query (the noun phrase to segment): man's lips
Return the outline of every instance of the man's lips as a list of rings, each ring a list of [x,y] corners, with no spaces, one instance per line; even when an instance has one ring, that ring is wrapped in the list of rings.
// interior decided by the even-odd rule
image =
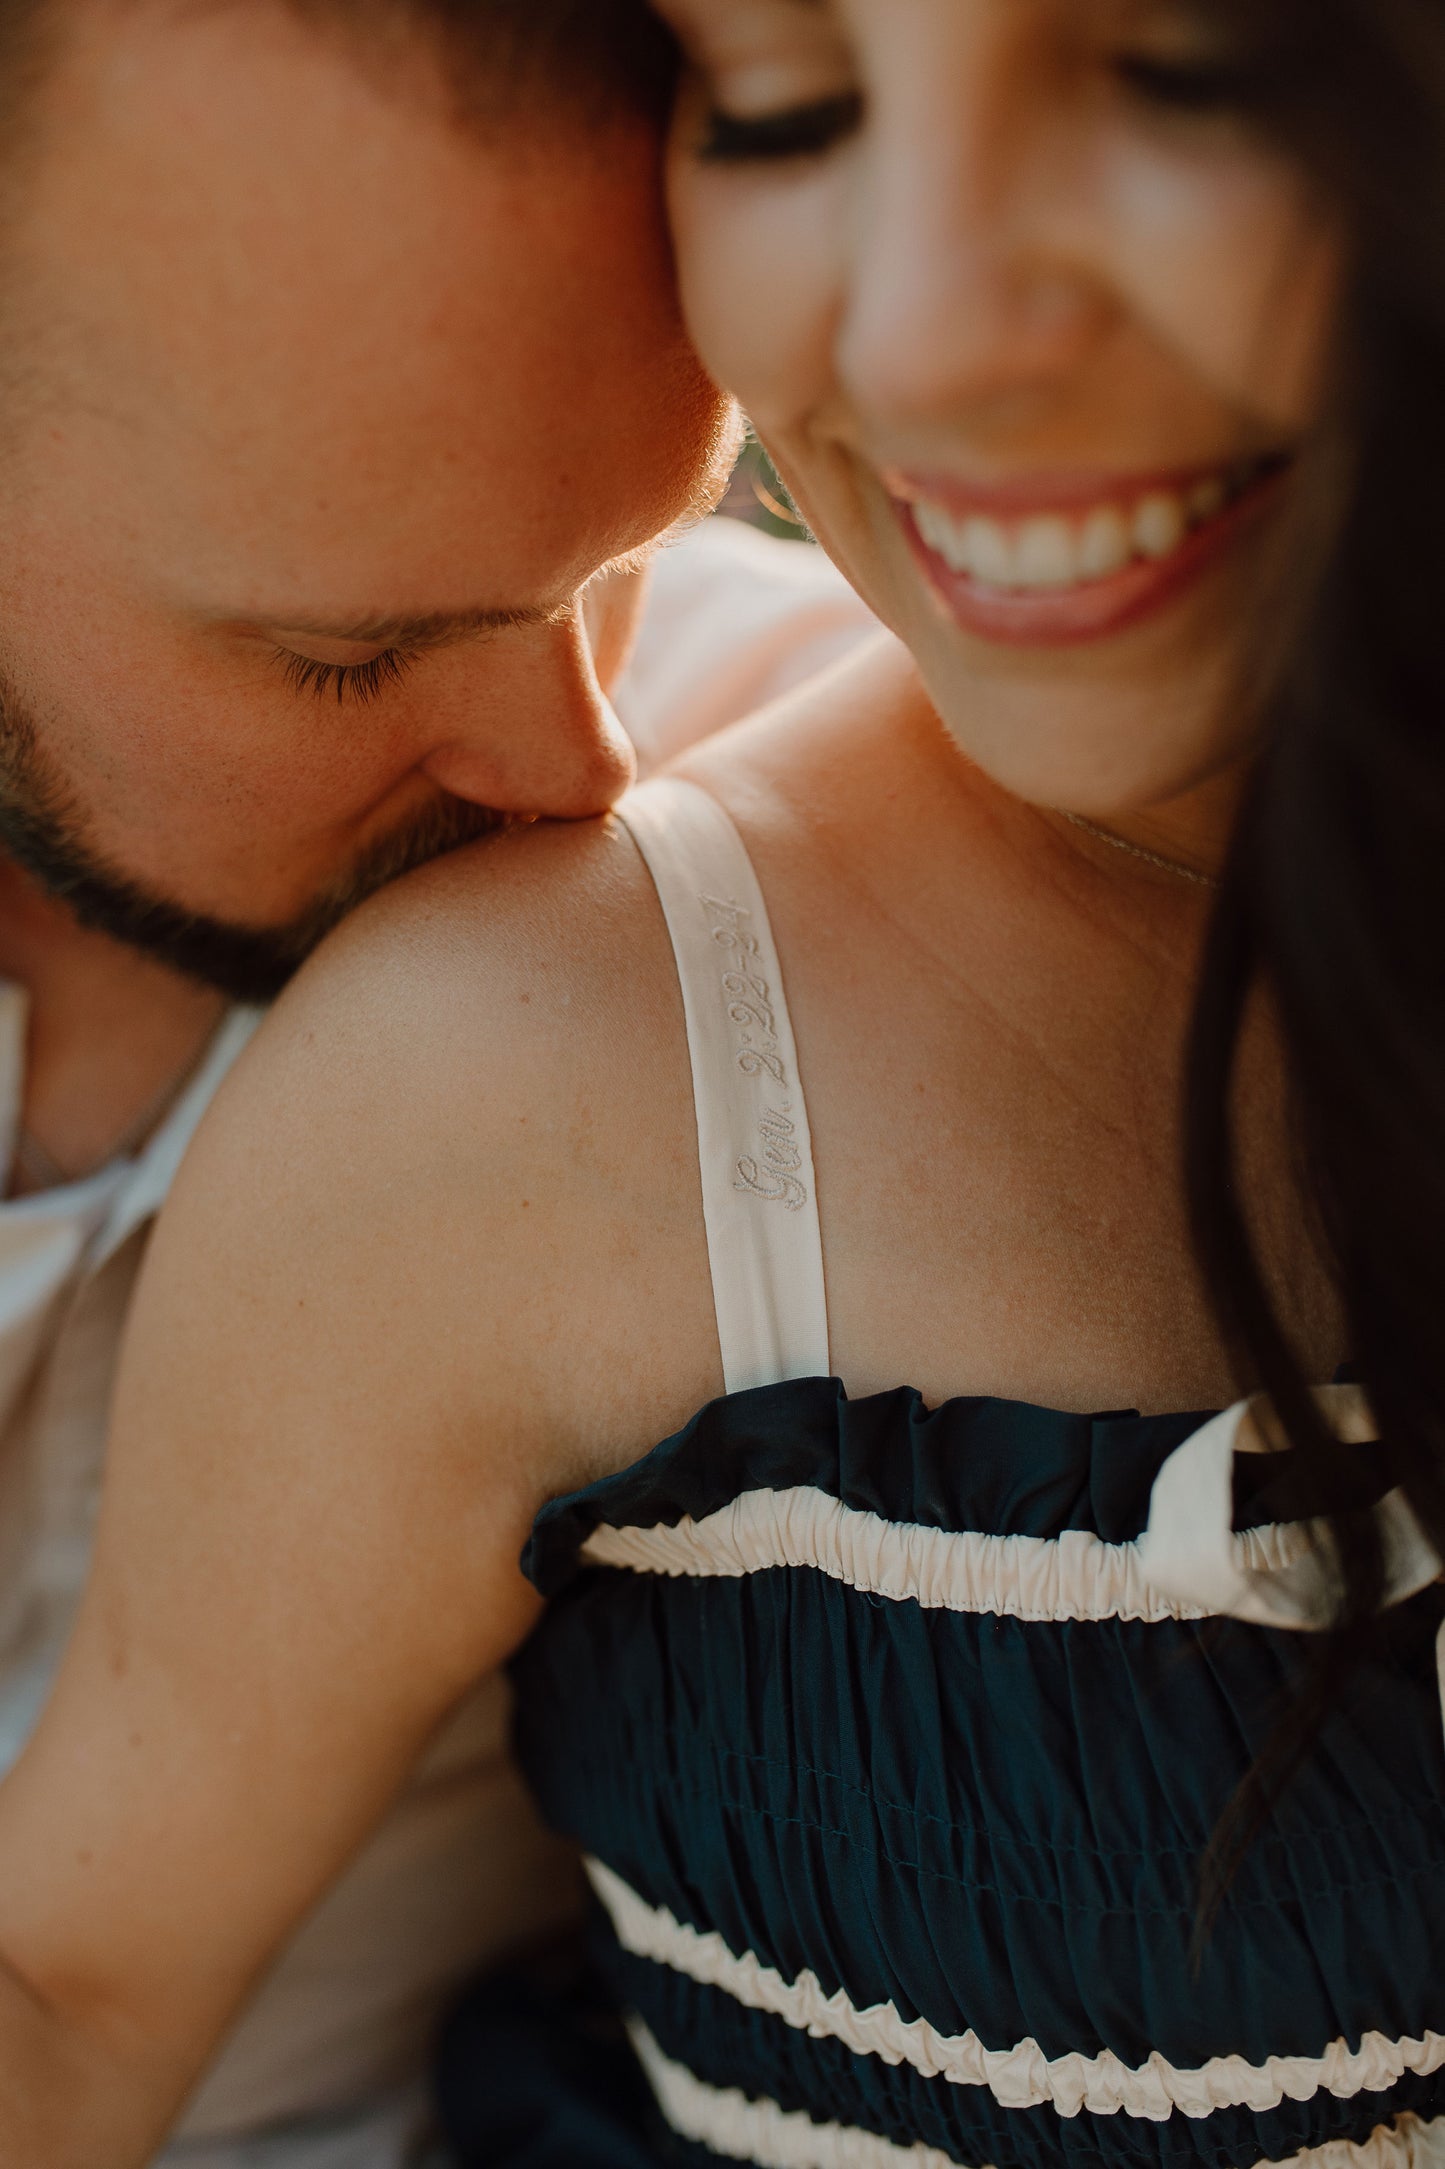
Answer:
[[[962,628],[986,639],[1017,645],[1066,645],[1108,637],[1163,607],[1199,578],[1268,507],[1278,492],[1287,463],[1273,459],[1181,474],[1098,481],[1014,484],[982,492],[931,478],[890,474],[886,478],[906,538],[940,604]]]

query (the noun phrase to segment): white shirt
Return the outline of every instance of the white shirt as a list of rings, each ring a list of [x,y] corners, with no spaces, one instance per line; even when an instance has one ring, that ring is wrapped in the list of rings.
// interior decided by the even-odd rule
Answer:
[[[403,2169],[425,2120],[421,2075],[438,2009],[467,1972],[560,1925],[576,1911],[580,1889],[571,1853],[541,1829],[507,1755],[507,1686],[487,1681],[449,1725],[377,1832],[306,1922],[255,1995],[188,2109],[164,2169]],[[226,1019],[203,1066],[143,1153],[57,1191],[0,1203],[0,1772],[14,1763],[37,1717],[75,1613],[90,1554],[108,1408],[122,1330],[149,1228],[206,1106],[259,1019],[240,1009]],[[660,555],[633,660],[615,694],[646,768],[782,692],[877,630],[873,620],[819,550],[716,520]],[[22,1095],[27,1003],[23,990],[0,983],[0,1167],[9,1165]]]
[[[644,619],[631,661],[614,691],[615,704],[639,752],[643,772],[663,765],[690,745],[768,704],[841,660],[880,630],[877,621],[817,545],[771,537],[730,517],[708,520],[654,559]]]

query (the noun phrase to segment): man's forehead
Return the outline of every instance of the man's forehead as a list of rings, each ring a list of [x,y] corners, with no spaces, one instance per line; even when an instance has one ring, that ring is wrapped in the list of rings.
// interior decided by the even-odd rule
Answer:
[[[44,78],[25,208],[51,216],[83,266],[87,236],[98,250],[122,226],[132,255],[113,269],[126,278],[144,272],[146,243],[175,247],[191,242],[215,292],[226,280],[240,298],[265,285],[269,250],[277,251],[275,274],[310,269],[317,278],[354,264],[392,272],[428,240],[447,243],[471,218],[473,242],[505,237],[506,222],[578,167],[607,167],[616,130],[574,123],[547,127],[535,102],[514,109],[514,125],[476,129],[459,120],[436,41],[414,34],[393,50],[313,24],[288,0],[130,0],[98,9],[57,54]],[[325,8],[325,25],[345,10]],[[516,200],[495,205],[497,190]]]
[[[252,447],[283,407],[322,444],[349,408],[360,428],[373,408],[369,442],[441,400],[489,400],[514,355],[528,364],[538,310],[578,289],[600,220],[634,208],[619,192],[617,173],[631,169],[637,213],[646,216],[634,159],[598,173],[584,151],[506,137],[482,143],[427,102],[397,97],[367,81],[277,6],[251,11],[230,5],[192,13],[184,39],[158,35],[152,10],[126,17],[128,45],[74,59],[53,146],[14,239],[11,267],[57,357],[53,377],[120,416],[129,405],[148,428],[159,400],[177,442],[191,422],[231,421]]]
[[[120,581],[194,623],[315,619],[322,638],[431,644],[557,607],[605,563],[642,543],[679,411],[690,426],[695,366],[682,334],[661,207],[656,134],[637,124],[575,144],[478,137],[427,100],[393,96],[315,39],[282,3],[200,5],[157,43],[158,8],[140,0],[111,47],[72,60],[70,128],[57,136],[23,236],[47,337],[40,427],[23,426],[37,519],[66,532],[105,516],[104,554]]]

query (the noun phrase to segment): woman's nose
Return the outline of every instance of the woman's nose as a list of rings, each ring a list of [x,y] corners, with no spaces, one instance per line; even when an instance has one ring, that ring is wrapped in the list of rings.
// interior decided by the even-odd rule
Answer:
[[[1069,202],[1067,144],[1029,93],[1030,73],[1018,66],[993,10],[990,36],[978,35],[941,81],[897,83],[879,100],[859,155],[857,209],[835,349],[839,378],[854,408],[888,438],[919,436],[932,424],[1015,417],[1049,396],[1088,350],[1108,312],[1104,290],[1080,255],[1075,209]]]
[[[567,622],[504,633],[472,650],[460,683],[450,690],[459,717],[421,764],[428,777],[452,795],[508,813],[582,819],[606,811],[627,788],[635,775],[634,751],[597,680],[580,612]]]

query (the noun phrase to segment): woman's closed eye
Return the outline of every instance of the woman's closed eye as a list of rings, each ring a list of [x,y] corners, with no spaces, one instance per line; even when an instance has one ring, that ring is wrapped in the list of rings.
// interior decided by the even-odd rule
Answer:
[[[1205,115],[1240,111],[1249,101],[1252,72],[1230,55],[1189,60],[1135,52],[1116,55],[1112,63],[1114,74],[1125,89],[1142,102],[1173,112]]]
[[[706,112],[697,149],[699,158],[712,163],[742,163],[752,161],[779,161],[820,156],[855,133],[862,119],[862,99],[856,91],[846,91],[768,113],[741,115],[713,107]]]
[[[1212,115],[1242,111],[1257,98],[1263,56],[1242,24],[1227,24],[1194,0],[1118,0],[1114,23],[1099,24],[1099,47],[1115,80],[1140,104],[1179,114]]]

